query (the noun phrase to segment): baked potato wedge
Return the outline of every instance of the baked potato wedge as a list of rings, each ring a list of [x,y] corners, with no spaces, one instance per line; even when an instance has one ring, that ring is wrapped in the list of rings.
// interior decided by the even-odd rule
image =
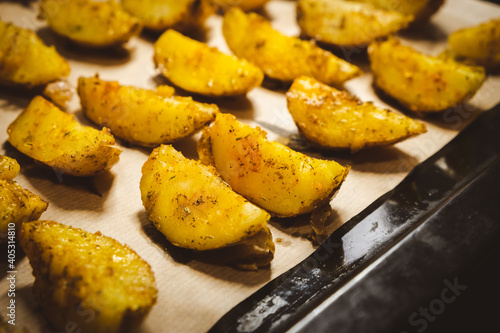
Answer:
[[[174,30],[166,30],[154,44],[154,61],[164,76],[177,86],[190,92],[208,96],[226,96],[243,95],[255,87],[260,85],[264,76],[261,70],[247,61],[224,53],[215,48],[187,37]]]
[[[500,18],[498,18],[472,27],[461,29],[452,33],[448,38],[448,43],[451,50],[458,58],[464,58],[472,61],[476,64],[484,67],[488,70],[497,70],[500,66]]]
[[[223,19],[223,34],[229,48],[236,56],[246,59],[261,68],[268,77],[289,83],[299,76],[305,75],[313,77],[320,81],[330,85],[341,85],[346,81],[363,73],[358,67],[349,63],[318,47],[314,43],[302,40],[296,37],[290,37],[283,34],[273,28],[268,20],[255,13],[245,13],[239,8],[235,7],[226,12]]]
[[[29,88],[43,85],[69,75],[70,71],[70,67],[64,58],[59,55],[54,47],[45,45],[41,39],[31,30],[18,27],[12,24],[4,22],[0,20],[0,84],[10,86],[23,86]]]
[[[59,331],[67,330],[67,322],[73,322],[80,332],[104,333],[125,332],[137,327],[156,302],[157,294],[154,275],[150,266],[136,252],[112,238],[68,226],[52,221],[36,221],[22,224],[19,243],[29,259],[35,279],[33,288],[35,297],[40,304],[46,319]]]
[[[248,245],[249,238],[262,231],[268,237],[267,221],[271,218],[267,212],[252,204],[236,193],[218,176],[213,168],[202,164],[198,161],[188,159],[169,145],[162,145],[153,150],[149,158],[143,166],[140,186],[142,201],[150,219],[159,231],[163,233],[170,242],[176,246],[199,251],[217,249],[230,246],[234,246],[243,242]],[[274,246],[271,239],[260,245],[265,247],[260,249],[267,260],[260,265],[266,265],[273,258]]]
[[[46,20],[50,28],[59,35],[63,36],[76,43],[88,47],[109,47],[121,45],[140,32],[142,27],[138,19],[125,12],[121,6],[114,0],[73,0],[69,1],[49,0],[41,0],[40,5],[40,16]]]
[[[406,27],[413,19],[413,15],[405,15],[395,11],[390,11],[377,8],[368,3],[352,2],[341,0],[299,0],[297,3],[297,11],[298,23],[301,29],[302,34],[324,43],[347,47],[363,47],[368,45],[371,41],[394,33]]]
[[[7,156],[3,155],[0,155],[0,179],[8,180],[12,180],[16,177],[20,170],[20,166],[16,160]]]
[[[239,122],[233,115],[220,113],[216,116],[216,120],[202,131],[202,135],[198,143],[198,153],[203,164],[214,166],[222,177],[232,188],[250,201],[270,212],[273,216],[288,217],[311,212],[321,204],[330,199],[340,186],[349,171],[349,166],[343,167],[335,161],[316,159],[294,151],[278,142],[268,141],[265,131]]]
[[[78,92],[85,115],[94,122],[110,129],[113,134],[129,142],[145,146],[157,146],[163,143],[172,143],[193,134],[215,118],[218,108],[215,104],[200,103],[193,101],[191,97],[176,97],[170,96],[164,97],[163,91],[169,88],[161,87],[160,92],[128,86],[121,86],[117,81],[102,81],[97,76],[89,78],[80,77],[78,81]],[[169,91],[167,95],[173,93]]]
[[[444,0],[348,0],[350,1],[363,2],[372,4],[377,7],[386,10],[397,11],[403,14],[408,15],[412,15],[415,22],[420,22],[428,20],[431,16],[437,12],[439,8],[444,4]]]
[[[270,0],[214,0],[214,2],[216,6],[224,11],[228,10],[230,8],[234,7],[238,7],[242,9],[244,11],[249,11],[258,9],[264,6]]]
[[[109,169],[118,161],[121,149],[115,145],[115,140],[106,127],[100,131],[90,127],[83,126],[76,121],[73,116],[62,111],[40,96],[36,96],[29,105],[8,127],[8,141],[17,149],[26,155],[54,169],[58,172],[75,176],[90,176]]]
[[[43,212],[47,209],[48,204],[38,196],[25,189],[13,180],[18,174],[20,167],[16,160],[6,156],[0,155],[0,242],[3,242],[8,236],[13,238],[13,234],[9,234],[9,225],[14,224],[16,231],[19,230],[21,224],[27,221],[38,220]]]
[[[211,0],[145,0],[141,1],[131,0],[122,0],[121,3],[125,11],[139,19],[144,27],[153,31],[162,32],[170,28],[180,31],[187,30],[191,28],[201,27],[206,19],[215,12],[215,8]]]
[[[286,95],[287,99],[288,109],[300,131],[308,140],[321,147],[336,149],[350,149],[354,153],[366,147],[389,145],[400,141],[412,136],[426,132],[426,125],[403,115],[397,114],[389,110],[378,108],[372,102],[363,103],[355,97],[346,92],[328,86],[312,78],[302,77],[295,80]]]
[[[377,41],[370,44],[368,52],[375,84],[385,92],[397,100],[408,109],[419,112],[431,112],[444,110],[464,101],[473,95],[481,86],[486,79],[483,67],[466,66],[451,60],[444,60],[436,57],[425,55],[408,46],[402,45],[397,39],[390,39],[386,41]]]

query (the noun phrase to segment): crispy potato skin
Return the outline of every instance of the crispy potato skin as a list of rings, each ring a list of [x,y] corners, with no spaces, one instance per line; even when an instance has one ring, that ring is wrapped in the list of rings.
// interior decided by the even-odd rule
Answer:
[[[0,84],[11,86],[23,86],[29,88],[43,85],[69,75],[70,71],[70,67],[64,58],[59,55],[53,46],[46,46],[43,42],[33,31],[17,27],[11,24],[0,21]]]
[[[7,156],[1,155],[0,156],[0,179],[8,180],[12,180],[16,177],[20,170],[20,166],[16,160]]]
[[[294,120],[304,136],[309,140],[322,147],[337,149],[350,149],[352,153],[367,147],[393,144],[414,135],[426,132],[426,125],[405,116],[397,114],[387,109],[381,109],[369,102],[364,104],[355,97],[344,91],[340,91],[321,83],[313,78],[302,77],[295,80],[287,93],[288,108]]]
[[[20,234],[20,244],[30,261],[35,279],[34,288],[35,297],[41,305],[46,318],[59,330],[64,330],[66,323],[73,321],[82,332],[124,332],[138,325],[156,302],[157,294],[154,275],[149,264],[130,248],[109,237],[91,233],[52,221],[35,221],[23,224]]]
[[[426,21],[434,14],[438,11],[438,10],[443,4],[445,0],[411,0],[407,1],[397,0],[351,0],[358,2],[364,2],[372,4],[377,7],[387,10],[396,11],[406,15],[413,15],[415,23]]]
[[[140,32],[142,27],[139,20],[125,12],[121,6],[114,0],[101,1],[89,0],[73,0],[69,1],[49,0],[42,0],[40,4],[41,17],[45,18],[50,28],[56,33],[65,37],[78,44],[89,47],[107,47],[119,45],[124,43]]]
[[[259,128],[253,128],[240,122],[233,116],[229,114],[218,114],[215,121],[203,130],[198,146],[198,152],[201,161],[205,164],[214,166],[226,182],[236,191],[252,202],[267,210],[274,216],[287,217],[310,212],[318,205],[331,197],[340,186],[348,172],[349,167],[343,167],[334,161],[315,159],[294,151],[279,143],[267,140],[266,133]]]
[[[451,60],[446,61],[438,58],[422,54],[407,46],[401,45],[397,39],[390,39],[382,42],[374,42],[369,45],[368,52],[375,83],[381,89],[411,110],[421,112],[428,112],[441,111],[454,106],[470,97],[480,88],[486,77],[483,68],[463,65]]]
[[[18,231],[22,223],[39,219],[42,214],[47,208],[48,204],[39,197],[28,190],[22,187],[14,181],[3,178],[4,179],[0,179],[0,241],[3,241],[7,235],[8,231],[8,227],[10,223],[14,223]]]
[[[261,68],[268,77],[289,83],[301,75],[311,76],[327,84],[340,86],[346,81],[363,73],[358,67],[351,64],[318,47],[311,42],[302,40],[296,37],[289,37],[273,29],[269,21],[255,13],[245,13],[240,9],[235,7],[226,12],[223,19],[223,32],[227,45],[236,56],[246,59]]]
[[[28,107],[8,127],[9,142],[17,149],[28,156],[53,168],[59,172],[75,176],[90,176],[109,169],[118,161],[121,151],[115,144],[114,138],[106,127],[100,131],[79,124],[72,115],[63,112],[42,97],[36,96]]]
[[[142,201],[150,219],[159,231],[163,233],[170,242],[177,246],[195,250],[209,250],[236,244],[265,228],[270,217],[268,213],[252,204],[236,193],[221,179],[216,175],[216,171],[211,167],[203,165],[198,161],[188,159],[169,145],[162,145],[154,150],[143,167],[140,185]]]
[[[214,0],[214,3],[220,8],[224,11],[228,10],[230,8],[234,7],[238,7],[242,9],[244,11],[249,11],[258,9],[264,6],[270,0]]]
[[[118,82],[101,80],[97,77],[88,78],[80,77],[78,83],[78,91],[83,109],[87,117],[96,123],[110,129],[113,134],[129,142],[145,146],[157,146],[164,143],[171,143],[184,138],[196,132],[214,119],[218,109],[217,105],[194,102],[191,97],[164,97],[164,94],[149,90],[126,86],[120,86]]]
[[[215,8],[211,0],[145,0],[141,1],[131,0],[122,0],[121,2],[125,11],[138,18],[145,28],[158,32],[162,32],[170,28],[174,29],[178,31],[182,31],[202,26],[206,19],[215,12]]]
[[[495,70],[500,68],[500,18],[483,23],[479,25],[463,29],[456,31],[449,36],[448,41],[451,51],[459,57],[463,57],[479,65],[483,66],[489,70]]]
[[[260,69],[247,61],[221,52],[216,48],[186,37],[173,30],[167,30],[155,43],[154,47],[155,51],[154,58],[155,64],[160,67],[164,76],[177,86],[191,92],[209,96],[226,96],[243,95],[255,87],[260,85],[264,76]]]
[[[298,23],[301,28],[302,34],[322,42],[335,45],[351,47],[358,46],[362,47],[367,45],[375,39],[389,35],[408,26],[413,19],[412,15],[404,15],[398,12],[379,9],[368,3],[358,3],[336,0],[299,0],[297,3],[297,11]]]

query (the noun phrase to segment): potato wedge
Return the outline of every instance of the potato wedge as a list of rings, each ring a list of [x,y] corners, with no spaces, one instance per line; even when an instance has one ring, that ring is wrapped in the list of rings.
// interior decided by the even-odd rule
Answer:
[[[180,31],[187,30],[191,28],[201,27],[206,19],[215,12],[215,8],[213,4],[210,0],[145,0],[141,1],[131,0],[122,0],[121,2],[125,11],[138,18],[145,28],[158,32],[162,32],[170,28]]]
[[[78,92],[85,115],[94,122],[102,126],[108,127],[114,135],[129,142],[145,146],[157,146],[163,143],[172,143],[188,136],[199,130],[214,119],[218,109],[217,105],[194,102],[191,97],[165,97],[160,93],[150,90],[137,88],[130,86],[121,86],[117,81],[104,81],[96,77],[88,78],[80,77],[78,83]]]
[[[359,2],[364,2],[372,4],[379,8],[387,10],[396,11],[406,15],[410,15],[414,16],[414,22],[420,22],[428,20],[431,16],[437,12],[439,8],[444,4],[444,0],[353,0]]]
[[[322,147],[337,149],[350,149],[354,153],[366,147],[379,146],[392,144],[418,134],[426,132],[426,125],[405,116],[397,114],[389,110],[378,108],[370,102],[364,104],[355,97],[344,91],[340,91],[321,83],[313,78],[302,77],[296,79],[286,94],[289,111],[301,132],[308,140]]]
[[[142,168],[142,176],[140,184],[142,201],[150,219],[159,231],[163,233],[172,244],[181,247],[196,250],[210,250],[235,245],[256,234],[262,230],[267,230],[267,222],[270,217],[268,213],[252,204],[236,193],[221,179],[216,175],[216,171],[211,167],[203,165],[198,161],[188,159],[169,145],[163,145],[154,149],[149,158]],[[271,241],[272,248],[265,251],[274,253],[274,245]]]
[[[198,152],[201,161],[205,164],[214,166],[226,182],[236,191],[252,202],[278,217],[288,217],[310,212],[321,203],[329,199],[340,186],[349,171],[349,166],[343,167],[335,161],[316,159],[294,151],[279,143],[267,140],[266,133],[259,128],[254,128],[238,121],[232,114],[217,114],[216,120],[202,131],[202,135],[198,144]]]
[[[42,0],[40,3],[40,16],[46,19],[49,26],[54,32],[65,37],[78,44],[89,47],[108,47],[120,45],[126,42],[141,31],[141,25],[138,19],[125,12],[121,6],[114,0],[106,0],[102,1],[94,0],[73,0],[69,1],[49,0]]]
[[[214,0],[214,2],[216,6],[224,11],[228,10],[230,8],[234,7],[238,7],[242,9],[244,11],[249,11],[258,9],[262,7],[268,2],[271,0]]]
[[[497,70],[500,66],[500,18],[483,23],[479,25],[459,30],[454,32],[449,36],[448,41],[451,50],[456,56],[470,60],[479,65],[483,66],[489,70]]]
[[[73,322],[80,332],[107,333],[128,331],[138,326],[156,302],[157,294],[154,275],[149,264],[130,248],[109,237],[104,236],[99,233],[93,234],[77,228],[73,228],[53,221],[35,221],[23,224],[20,234],[20,243],[30,262],[35,280],[33,289],[35,297],[41,305],[46,318],[59,331],[67,330],[67,322]]]
[[[402,45],[396,38],[381,42],[374,42],[368,47],[368,51],[375,84],[389,95],[393,97],[410,110],[421,112],[431,112],[444,110],[464,101],[473,95],[481,86],[485,80],[485,73],[483,68],[463,65],[451,60],[445,60],[422,54],[407,46]]]
[[[298,23],[301,29],[303,35],[310,37],[322,42],[339,46],[352,47],[357,46],[361,47],[366,46],[373,40],[392,34],[406,27],[413,20],[413,16],[409,15],[405,15],[398,12],[379,9],[368,3],[351,2],[342,0],[299,0],[297,4],[297,11]]]
[[[246,59],[261,68],[268,77],[282,81],[289,82],[302,75],[311,76],[329,85],[341,85],[346,81],[363,73],[358,67],[349,63],[318,47],[311,42],[302,40],[296,37],[289,37],[273,29],[269,21],[255,13],[245,13],[240,9],[235,7],[226,12],[223,19],[223,32],[227,45],[236,56]]]
[[[17,232],[23,222],[38,220],[43,212],[47,209],[48,203],[43,200],[38,196],[29,191],[18,184],[13,180],[18,174],[20,167],[16,160],[0,154],[0,242],[3,242],[8,236],[10,240],[15,238],[15,234],[9,233],[9,230],[12,225]]]
[[[1,155],[0,156],[0,179],[8,180],[12,180],[16,177],[20,170],[20,166],[16,160],[7,156]]]
[[[73,116],[62,111],[42,97],[36,96],[28,106],[8,127],[9,142],[18,150],[30,157],[53,168],[58,172],[75,176],[90,176],[109,169],[118,161],[121,149],[115,145],[115,140],[107,128],[99,131],[90,127],[83,126],[76,121]]]
[[[173,30],[167,30],[154,44],[155,53],[154,60],[156,66],[160,67],[162,74],[174,84],[183,89],[191,92],[209,96],[226,96],[243,95],[255,87],[259,86],[264,78],[261,70],[247,61],[221,52],[215,48],[187,37]]]
[[[31,30],[18,27],[0,20],[0,84],[11,86],[23,86],[30,88],[43,85],[69,75],[70,71],[70,67],[64,58],[59,55],[53,46],[46,46],[40,38]]]

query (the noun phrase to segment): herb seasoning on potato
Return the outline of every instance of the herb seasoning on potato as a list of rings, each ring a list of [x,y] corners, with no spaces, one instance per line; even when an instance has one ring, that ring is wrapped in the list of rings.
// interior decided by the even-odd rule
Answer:
[[[230,186],[217,176],[213,168],[202,164],[198,161],[188,159],[169,145],[162,145],[154,150],[143,167],[140,185],[142,201],[150,219],[159,231],[163,233],[172,244],[181,247],[201,251],[217,249],[237,245],[242,242],[251,245],[254,240],[259,254],[257,262],[245,262],[246,258],[240,258],[247,267],[254,268],[267,265],[272,260],[274,252],[274,244],[267,223],[270,217],[267,212],[249,202],[232,190]]]
[[[57,53],[56,49],[52,46],[46,46],[43,42],[33,31],[15,26],[0,20],[0,84],[11,86],[23,86],[29,88],[41,86],[69,75],[70,71],[70,67],[66,60]]]
[[[375,84],[386,93],[394,98],[410,110],[423,113],[430,112],[442,111],[468,99],[480,88],[486,78],[484,68],[464,65],[451,59],[445,60],[423,54],[408,46],[402,45],[397,39],[391,38],[386,41],[377,41],[370,44],[368,51]]]
[[[91,127],[83,126],[76,121],[73,116],[62,111],[41,96],[36,96],[29,105],[8,127],[9,142],[17,149],[28,156],[52,168],[58,172],[75,176],[92,176],[109,169],[118,161],[121,150],[115,143],[114,138],[106,127],[99,131]]]
[[[406,116],[397,114],[389,110],[377,108],[373,103],[363,103],[353,96],[344,91],[340,91],[321,83],[313,78],[302,77],[295,80],[287,94],[288,109],[301,132],[307,139],[321,147],[336,149],[350,149],[354,153],[366,147],[387,145],[395,143],[414,135],[426,132],[426,125],[416,121]]]
[[[345,61],[309,42],[295,37],[289,37],[274,29],[268,20],[255,13],[245,13],[240,9],[235,7],[226,12],[223,19],[223,32],[227,45],[234,54],[255,64],[269,77],[280,81],[289,82],[302,75],[311,76],[326,84],[340,86],[346,81],[362,74],[360,68]]]
[[[269,141],[266,137],[266,133],[259,128],[254,128],[240,122],[231,114],[217,114],[216,120],[202,131],[202,135],[198,144],[198,152],[201,161],[205,164],[214,166],[222,178],[236,191],[252,202],[278,217],[288,217],[311,212],[316,208],[328,201],[339,188],[347,175],[350,167],[344,167],[332,160],[323,160],[310,157],[295,151],[277,142]]]
[[[114,135],[129,142],[145,146],[157,146],[161,144],[174,142],[184,138],[196,132],[214,119],[216,114],[219,110],[215,104],[206,104],[193,101],[191,97],[172,97],[174,89],[168,86],[161,86],[155,91],[128,86],[121,86],[118,82],[101,80],[97,76],[92,78],[80,77],[78,81],[78,92],[85,115],[99,125],[108,127]]]
[[[96,333],[112,333],[127,332],[137,327],[147,315],[157,299],[157,292],[154,275],[149,264],[140,257],[136,252],[112,238],[101,235],[100,232],[94,234],[53,221],[36,221],[23,224],[20,233],[20,243],[30,262],[35,280],[33,288],[35,296],[42,308],[44,315],[57,330],[66,330],[68,322],[73,322],[81,332]]]

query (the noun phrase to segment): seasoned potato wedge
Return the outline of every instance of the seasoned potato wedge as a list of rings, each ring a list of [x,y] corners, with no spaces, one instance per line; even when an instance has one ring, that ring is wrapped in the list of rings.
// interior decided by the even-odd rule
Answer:
[[[155,64],[160,67],[163,75],[176,85],[188,91],[209,96],[224,96],[243,95],[255,87],[260,85],[263,79],[263,74],[261,70],[247,61],[221,52],[216,48],[189,38],[173,30],[167,30],[155,43],[154,47],[155,51],[154,58]]]
[[[452,60],[445,60],[422,54],[407,46],[401,45],[399,41],[394,38],[383,42],[374,42],[369,46],[368,51],[375,84],[389,95],[411,110],[422,112],[442,111],[455,105],[472,96],[481,86],[485,79],[485,73],[483,67],[473,67],[460,64]]]
[[[258,9],[264,6],[270,0],[214,0],[214,2],[218,7],[224,11],[229,9],[230,8],[234,7],[238,7],[245,11],[248,11]]]
[[[18,163],[15,159],[8,157],[9,156],[0,155],[0,179],[9,180],[11,180],[15,178],[19,172],[20,171],[20,167]]]
[[[14,236],[9,233],[9,225],[14,224],[16,230],[18,230],[23,222],[35,220],[39,219],[41,215],[47,208],[48,204],[38,196],[20,186],[13,180],[18,174],[20,167],[16,160],[6,156],[0,155],[0,242],[4,240],[7,236]]]
[[[69,1],[49,0],[42,0],[40,4],[41,17],[46,19],[49,26],[54,32],[65,37],[78,44],[89,47],[107,47],[119,45],[125,43],[132,37],[140,33],[141,27],[139,20],[125,12],[121,6],[114,0],[73,0]]]
[[[408,26],[413,19],[412,15],[404,15],[398,12],[379,9],[368,3],[364,3],[350,2],[342,0],[299,0],[297,4],[297,11],[298,23],[301,28],[302,34],[325,43],[341,46],[365,46],[375,39],[389,35]]]
[[[145,146],[157,146],[163,143],[172,143],[193,134],[215,118],[218,109],[217,105],[194,102],[191,97],[164,97],[161,91],[164,87],[160,88],[160,93],[151,90],[141,89],[130,86],[120,86],[118,82],[101,80],[97,77],[89,78],[80,77],[78,83],[78,92],[84,112],[91,120],[100,125],[108,127],[114,135],[130,142]]]
[[[494,70],[500,68],[500,18],[483,23],[479,25],[463,29],[456,31],[449,36],[448,41],[451,50],[456,56],[470,60],[479,65],[483,66],[489,70]]]
[[[353,0],[359,2],[363,2],[370,3],[378,7],[386,10],[397,11],[401,13],[406,15],[410,15],[414,16],[416,22],[424,21],[429,19],[443,4],[445,0]]]
[[[235,245],[263,230],[267,233],[267,222],[270,217],[268,213],[252,204],[236,193],[221,179],[216,175],[216,171],[210,166],[203,165],[198,161],[188,159],[169,145],[162,145],[154,150],[143,167],[140,185],[142,201],[150,219],[159,231],[163,233],[172,244],[181,247],[196,250],[210,250]],[[267,253],[274,253],[274,245],[272,241],[266,245],[272,247],[263,250]]]
[[[356,152],[365,147],[387,145],[395,143],[414,135],[426,132],[426,125],[405,116],[397,114],[389,110],[378,108],[370,102],[364,104],[355,97],[344,91],[340,91],[321,83],[313,78],[302,77],[296,79],[287,93],[288,109],[301,132],[308,140],[322,147],[337,149],[350,149],[352,153]]]
[[[329,85],[341,85],[346,81],[363,73],[358,67],[349,63],[318,47],[311,42],[302,40],[296,37],[289,37],[273,29],[269,21],[255,13],[245,13],[240,9],[235,7],[226,12],[223,19],[223,33],[227,44],[233,53],[237,56],[248,60],[260,67],[268,77],[282,81],[289,82],[302,75],[311,76]]]
[[[9,142],[20,151],[32,158],[53,168],[61,173],[76,176],[90,176],[109,169],[118,161],[121,149],[115,146],[115,140],[107,128],[99,131],[90,127],[83,126],[76,121],[73,116],[62,111],[42,97],[36,96],[28,106],[8,127]]]
[[[162,32],[170,28],[180,31],[202,26],[207,17],[215,12],[215,8],[210,0],[145,0],[141,1],[131,0],[122,0],[121,2],[123,7],[126,11],[140,20],[144,27],[155,31]]]
[[[287,217],[310,212],[316,207],[328,200],[340,186],[349,171],[349,167],[343,167],[334,161],[315,159],[294,151],[279,143],[267,140],[266,133],[259,128],[254,128],[238,121],[232,114],[217,114],[216,120],[202,131],[202,136],[198,145],[198,153],[202,162],[215,167],[225,181],[236,191],[252,202],[267,210],[274,216]]]
[[[157,294],[154,275],[149,264],[130,248],[109,237],[104,236],[99,233],[93,234],[77,228],[73,228],[53,221],[36,221],[23,224],[20,234],[20,244],[29,259],[35,279],[34,286],[34,294],[48,320],[59,331],[66,330],[70,321],[82,332],[102,333],[125,332],[137,327],[156,302]]]
[[[0,20],[0,84],[18,86],[33,87],[43,85],[69,75],[70,71],[70,67],[64,58],[59,55],[53,46],[46,46],[43,42],[33,31],[15,26]]]

